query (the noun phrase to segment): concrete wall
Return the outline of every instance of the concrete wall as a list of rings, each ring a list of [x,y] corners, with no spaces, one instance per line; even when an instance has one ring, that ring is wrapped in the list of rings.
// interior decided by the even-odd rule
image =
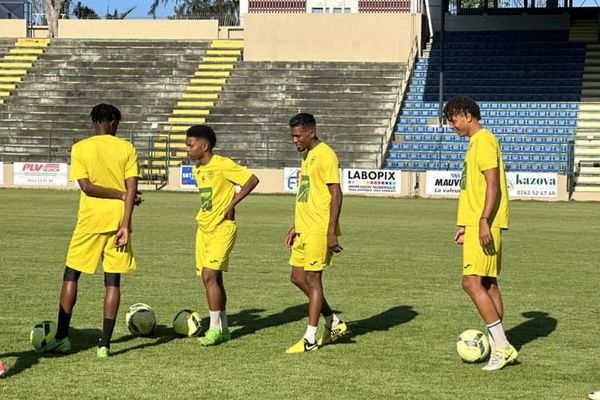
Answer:
[[[244,28],[239,26],[227,26],[225,27],[219,27],[218,38],[221,39],[244,39]]]
[[[26,20],[12,19],[2,19],[0,22],[0,37],[5,38],[23,38],[27,36],[27,29]]]
[[[88,38],[111,39],[217,39],[219,35],[218,20],[154,20],[150,21],[144,20],[59,20],[59,38]]]
[[[412,38],[421,35],[422,14],[330,14],[326,15],[306,14],[248,14],[245,20],[245,46],[244,57],[246,61],[326,61],[349,62],[406,62],[411,50]]]

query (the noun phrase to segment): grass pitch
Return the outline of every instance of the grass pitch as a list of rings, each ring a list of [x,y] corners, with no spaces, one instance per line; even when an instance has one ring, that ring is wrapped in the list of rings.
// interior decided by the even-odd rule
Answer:
[[[177,310],[190,307],[208,315],[202,283],[195,275],[193,251],[199,195],[186,193],[147,193],[144,205],[135,211],[133,240],[139,271],[123,278],[121,308],[109,360],[98,360],[95,353],[102,322],[103,275],[82,276],[71,329],[72,353],[62,356],[42,355],[32,349],[27,335],[36,322],[55,318],[66,250],[75,222],[78,200],[77,192],[0,189],[0,221],[2,309],[0,316],[0,356],[7,368],[7,378],[0,380],[0,399],[90,399],[221,398],[244,399],[309,399],[331,397],[338,399],[583,399],[590,390],[600,389],[600,367],[598,327],[598,236],[593,216],[598,215],[597,203],[511,202],[511,230],[504,235],[504,269],[499,282],[504,293],[508,339],[520,348],[519,364],[491,374],[480,371],[481,365],[463,364],[454,350],[455,337],[467,328],[486,328],[460,285],[461,249],[453,244],[456,201],[445,200],[381,199],[348,197],[344,200],[341,243],[345,250],[334,258],[336,266],[325,273],[326,297],[349,324],[351,333],[335,344],[306,355],[285,355],[284,350],[304,334],[307,310],[305,297],[289,283],[288,253],[282,240],[293,221],[293,196],[251,196],[238,207],[238,239],[225,280],[233,341],[213,348],[201,348],[195,339],[176,338],[170,324]],[[147,302],[156,312],[159,326],[155,338],[130,337],[123,318],[127,307],[136,302]]]

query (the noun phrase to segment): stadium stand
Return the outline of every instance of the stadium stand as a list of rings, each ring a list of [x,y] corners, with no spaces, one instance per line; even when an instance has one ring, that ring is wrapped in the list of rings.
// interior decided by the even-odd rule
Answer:
[[[185,139],[185,132],[192,124],[204,124],[208,116],[233,69],[241,59],[244,43],[240,40],[215,40],[210,43],[209,48],[198,67],[190,79],[189,83],[172,113],[163,126],[163,131],[158,137],[154,139],[144,172],[147,181],[160,185],[168,179],[168,167],[177,165],[187,158]]]
[[[210,41],[131,40],[55,39],[40,57],[0,110],[0,154],[3,161],[41,161],[68,162],[71,144],[89,135],[91,127],[88,115],[92,106],[100,102],[112,103],[121,109],[123,119],[118,134],[129,139],[133,139],[143,161],[153,140],[161,130],[160,124],[167,120],[198,65],[199,60],[205,55]]]
[[[314,114],[317,120],[319,135],[334,147],[343,167],[363,167],[372,168],[382,164],[382,151],[387,145],[386,134],[406,71],[406,64],[396,63],[277,62],[241,62],[233,71],[217,103],[206,121],[217,130],[222,146],[218,151],[251,167],[277,168],[298,165],[298,155],[290,140],[287,124],[290,117],[299,112],[309,112]]]
[[[536,171],[566,173],[569,165],[569,143],[576,130],[585,54],[585,44],[568,41],[568,31],[491,31],[487,32],[448,32],[445,41],[445,101],[456,95],[467,95],[478,101],[482,109],[482,124],[496,134],[501,144],[508,171]],[[438,39],[434,38],[433,45],[418,62],[396,127],[396,142],[391,149],[387,164],[388,168],[420,171],[429,170],[460,170],[468,142],[446,127],[439,128],[438,107],[440,52]]]

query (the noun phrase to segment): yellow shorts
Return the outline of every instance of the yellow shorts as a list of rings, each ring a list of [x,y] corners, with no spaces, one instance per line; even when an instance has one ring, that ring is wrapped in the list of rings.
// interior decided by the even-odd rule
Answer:
[[[235,221],[225,220],[213,230],[209,232],[203,231],[198,226],[196,240],[196,269],[197,275],[202,275],[202,268],[207,268],[222,271],[228,271],[229,257],[235,243],[237,234],[237,226]]]
[[[119,249],[115,248],[116,232],[98,233],[87,233],[74,231],[67,254],[66,266],[78,271],[89,274],[94,274],[101,260],[103,271],[107,273],[124,273],[133,272],[136,268],[136,262],[132,252],[131,237],[125,249]]]
[[[473,275],[489,277],[495,277],[500,274],[501,266],[501,254],[502,250],[501,229],[492,227],[491,229],[494,245],[486,255],[480,243],[479,236],[479,231],[478,227],[468,225],[465,229],[463,248],[463,275]]]
[[[302,267],[306,271],[321,271],[332,264],[332,254],[329,250],[327,244],[327,235],[307,234],[303,233],[301,234],[297,234],[293,244],[289,264],[294,267]]]

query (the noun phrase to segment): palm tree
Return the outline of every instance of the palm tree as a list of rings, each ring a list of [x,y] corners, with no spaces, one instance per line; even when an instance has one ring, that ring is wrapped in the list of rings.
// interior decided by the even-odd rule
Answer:
[[[153,0],[148,14],[156,18],[156,10],[160,4],[174,4],[174,15],[169,18],[180,19],[219,19],[220,25],[235,25],[239,23],[239,0]]]

